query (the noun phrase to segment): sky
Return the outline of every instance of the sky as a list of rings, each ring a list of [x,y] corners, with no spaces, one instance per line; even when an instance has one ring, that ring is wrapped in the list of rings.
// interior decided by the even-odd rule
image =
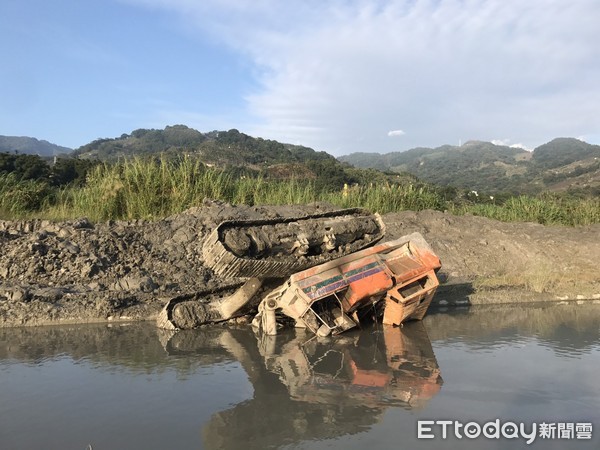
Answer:
[[[1,0],[0,5],[0,135],[31,136],[75,149],[98,138],[113,138],[140,128],[163,128],[168,125],[183,124],[203,132],[235,128],[252,136],[308,146],[337,156],[357,151],[388,152],[481,140],[532,149],[557,137],[574,137],[600,145],[600,2],[596,0],[259,0]]]

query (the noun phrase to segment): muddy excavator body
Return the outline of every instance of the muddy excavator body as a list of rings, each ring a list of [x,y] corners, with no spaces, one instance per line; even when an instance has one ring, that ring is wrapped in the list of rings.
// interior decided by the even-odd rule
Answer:
[[[294,274],[279,288],[269,293],[261,303],[253,325],[267,334],[277,334],[276,314],[280,313],[293,319],[297,327],[307,328],[318,336],[336,335],[358,325],[363,317],[380,309],[380,302],[384,301],[383,324],[398,325],[410,319],[422,320],[439,284],[435,273],[441,266],[439,259],[427,244],[420,234],[415,233],[393,241],[379,244],[372,247]]]
[[[222,222],[205,240],[202,251],[205,263],[227,285],[221,289],[171,299],[160,313],[157,321],[159,328],[184,329],[226,320],[258,311],[253,321],[254,327],[268,335],[276,334],[279,320],[284,316],[293,320],[296,326],[306,328],[320,336],[334,335],[356,326],[371,309],[381,311],[384,304],[383,323],[398,325],[404,321],[423,317],[438,285],[435,272],[440,266],[440,261],[420,234],[415,233],[394,241],[379,243],[385,233],[385,226],[380,216],[361,209],[346,209],[297,218]]]

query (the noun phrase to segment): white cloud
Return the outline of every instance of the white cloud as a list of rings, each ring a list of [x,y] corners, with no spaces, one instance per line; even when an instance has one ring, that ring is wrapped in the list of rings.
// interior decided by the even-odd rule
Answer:
[[[389,137],[393,137],[402,136],[406,134],[403,130],[392,130],[387,133],[387,134]]]
[[[491,144],[492,143],[499,146],[507,146],[513,148],[518,148],[529,151],[532,151],[533,149],[529,147],[522,143],[517,143],[511,144],[511,139],[495,139],[491,140]]]
[[[518,143],[510,145],[511,148],[519,148],[528,151],[533,151],[533,149],[526,146],[522,143]]]
[[[135,3],[167,9],[179,13],[187,25],[223,42],[252,61],[259,88],[245,96],[254,123],[245,132],[288,142],[300,142],[318,149],[336,152],[397,150],[398,141],[386,139],[380,132],[382,123],[401,123],[412,132],[401,141],[404,147],[436,145],[470,139],[489,140],[494,136],[510,135],[527,147],[534,147],[557,136],[598,135],[600,110],[600,36],[600,3],[596,0],[565,2],[554,0],[531,0],[520,2],[501,0],[423,0],[405,1],[379,0],[282,2],[275,0],[248,2],[233,0],[128,0]]]

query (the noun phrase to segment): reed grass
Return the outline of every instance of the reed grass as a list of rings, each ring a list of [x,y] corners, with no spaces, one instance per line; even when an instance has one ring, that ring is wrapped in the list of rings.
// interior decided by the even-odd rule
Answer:
[[[553,194],[544,194],[537,197],[525,196],[511,197],[502,204],[498,205],[492,204],[477,204],[465,206],[451,207],[451,211],[456,214],[462,214],[469,213],[506,222],[535,222],[550,225],[560,224],[573,226],[600,223],[600,198],[596,197],[590,198],[570,198]]]
[[[93,221],[124,219],[158,219],[201,204],[204,199],[213,199],[235,204],[261,205],[305,204],[317,201],[325,201],[342,208],[361,207],[381,213],[423,209],[447,210],[455,214],[472,214],[504,221],[530,221],[545,224],[584,225],[600,222],[600,198],[580,199],[548,194],[535,197],[529,196],[512,197],[501,204],[464,204],[446,200],[436,188],[425,185],[407,184],[403,185],[384,183],[345,187],[335,191],[319,189],[314,181],[297,179],[277,180],[236,175],[224,170],[206,167],[196,159],[183,157],[178,159],[127,159],[115,164],[98,165],[89,173],[85,184],[80,187],[52,188],[44,183],[32,181],[18,181],[11,175],[0,175],[0,218],[11,219],[33,217],[58,220],[86,217]]]
[[[417,210],[432,209],[443,210],[445,206],[445,202],[440,195],[430,188],[426,187],[417,187],[411,184],[405,185],[383,184],[363,186],[354,186],[350,188],[346,188],[341,191],[331,192],[321,194],[321,200],[327,201],[339,207],[363,207],[373,211],[384,213],[394,212],[406,210]]]
[[[13,174],[0,174],[0,218],[6,217],[7,218],[21,217],[25,216],[33,211],[37,211],[46,207],[52,200],[53,193],[51,188],[46,183],[42,183],[31,180],[22,181],[17,179]]]
[[[268,181],[262,178],[237,177],[225,171],[206,167],[200,162],[185,157],[177,160],[163,159],[151,161],[136,158],[113,165],[99,165],[89,174],[84,186],[80,188],[69,187],[58,192],[55,204],[41,213],[55,219],[85,216],[91,220],[138,219],[156,219],[180,212],[190,207],[200,205],[204,199],[214,199],[236,204],[302,204],[316,201],[318,197],[313,184],[295,180],[277,181]]]

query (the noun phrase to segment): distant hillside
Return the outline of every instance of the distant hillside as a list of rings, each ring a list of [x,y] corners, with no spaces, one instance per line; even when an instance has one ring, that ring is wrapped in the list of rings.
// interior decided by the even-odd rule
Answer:
[[[543,190],[562,191],[581,191],[587,193],[600,192],[600,146],[589,144],[573,138],[558,138],[537,148],[532,153],[519,148],[496,145],[488,142],[471,141],[459,146],[446,145],[436,148],[417,148],[403,152],[395,152],[386,154],[370,153],[357,153],[340,157],[339,160],[361,168],[371,168],[410,173],[427,182],[487,192],[535,193]]]
[[[402,176],[384,174],[373,171],[360,170],[340,162],[333,156],[323,151],[319,152],[307,147],[282,143],[272,140],[252,137],[234,129],[227,131],[214,131],[203,133],[183,125],[167,126],[164,130],[148,129],[139,129],[116,138],[96,140],[75,150],[72,155],[79,159],[109,161],[114,161],[124,157],[161,155],[168,157],[185,155],[199,160],[207,165],[229,170],[241,176],[246,175],[283,179],[298,178],[315,180],[316,188],[339,189],[346,184],[363,184],[386,181],[396,184],[409,183],[416,183],[415,177],[407,174]]]
[[[6,136],[0,135],[0,152],[28,154],[43,156],[52,156],[62,154],[70,153],[72,149],[54,144],[44,140],[40,140],[30,137]]]
[[[0,136],[0,153],[47,156],[68,154],[78,160],[101,161],[115,161],[122,157],[159,155],[174,156],[188,155],[208,165],[234,170],[239,176],[250,173],[271,178],[299,178],[316,179],[319,184],[336,187],[354,183],[364,184],[384,180],[402,183],[414,183],[416,177],[423,182],[478,191],[491,194],[503,192],[517,194],[523,193],[532,194],[547,190],[561,192],[565,191],[590,195],[600,195],[600,147],[572,138],[558,138],[540,146],[531,152],[522,149],[498,145],[488,142],[470,141],[460,146],[445,145],[437,148],[415,148],[404,152],[380,153],[354,153],[337,159],[325,152],[318,152],[310,148],[250,136],[236,130],[201,132],[183,125],[173,125],[162,130],[152,129],[139,129],[115,138],[99,139],[74,150],[30,137]],[[369,168],[388,173],[366,172],[350,167]],[[10,163],[4,169],[10,173]]]
[[[285,144],[272,140],[251,137],[235,129],[203,133],[183,125],[167,126],[164,130],[148,129],[139,129],[116,138],[97,139],[57,159],[45,156],[27,154],[13,146],[8,152],[0,152],[0,177],[10,177],[18,182],[32,180],[46,183],[55,187],[69,184],[84,185],[88,172],[102,162],[113,163],[129,158],[153,159],[164,158],[176,163],[183,157],[199,162],[208,167],[213,167],[234,179],[249,178],[311,180],[316,191],[331,191],[358,184],[362,186],[375,184],[406,185],[417,188],[425,185],[409,174],[382,173],[378,171],[358,169],[339,161],[328,153],[297,145]],[[34,142],[45,142],[30,138],[24,138]]]
[[[596,158],[600,157],[600,146],[588,144],[586,142],[571,138],[557,138],[536,148],[533,153],[533,161],[539,168],[550,169],[558,168],[564,166],[591,158]]]
[[[183,125],[167,126],[164,130],[148,129],[140,129],[113,139],[99,139],[76,149],[73,154],[82,158],[90,159],[111,160],[134,155],[149,155],[158,153],[169,154],[188,154],[200,157],[203,162],[221,166],[247,166],[258,167],[275,164],[330,160],[335,161],[334,157],[324,152],[317,152],[310,148],[285,144],[275,141],[251,137],[234,129],[227,131],[214,131],[203,133]]]

